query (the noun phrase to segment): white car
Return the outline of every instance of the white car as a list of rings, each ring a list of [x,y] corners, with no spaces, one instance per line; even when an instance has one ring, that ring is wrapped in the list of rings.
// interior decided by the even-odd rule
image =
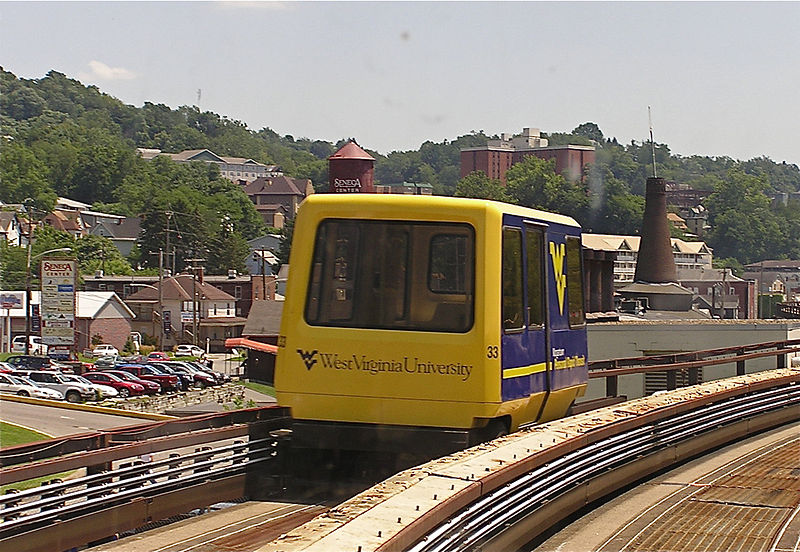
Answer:
[[[199,357],[204,354],[204,350],[197,346],[189,344],[178,345],[175,352],[175,356],[190,356]]]
[[[54,390],[38,386],[33,381],[8,374],[0,374],[0,392],[16,394],[20,396],[53,400],[62,400],[62,394]]]
[[[119,354],[118,349],[112,345],[108,344],[100,344],[95,347],[92,352],[92,355],[96,357],[109,356],[115,356]]]
[[[22,354],[39,355],[43,356],[47,354],[48,348],[42,341],[41,337],[33,335],[28,336],[29,338],[29,352],[26,353],[25,347],[26,335],[20,335],[13,338],[12,343],[12,352]]]
[[[107,398],[116,398],[120,393],[113,387],[93,382],[79,375],[65,374],[61,374],[61,377],[66,381],[89,386],[95,389],[97,395],[97,399],[100,400]]]

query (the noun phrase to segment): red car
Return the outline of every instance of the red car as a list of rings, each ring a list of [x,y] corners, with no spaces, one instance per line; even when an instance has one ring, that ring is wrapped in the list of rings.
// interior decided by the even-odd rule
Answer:
[[[152,365],[128,364],[124,364],[116,367],[116,368],[130,373],[138,378],[158,383],[161,387],[162,392],[180,391],[180,381],[178,377],[174,375],[167,374],[161,371],[156,367]]]
[[[139,383],[132,381],[127,381],[112,373],[90,371],[85,373],[83,377],[94,383],[111,386],[117,389],[120,397],[125,398],[129,396],[141,395],[145,393],[145,386]]]
[[[120,370],[104,370],[103,373],[114,375],[125,381],[136,383],[144,387],[144,392],[149,395],[153,395],[157,394],[161,391],[161,387],[158,383],[141,379],[128,372]]]
[[[147,355],[147,360],[169,360],[169,356],[166,352],[154,351]]]

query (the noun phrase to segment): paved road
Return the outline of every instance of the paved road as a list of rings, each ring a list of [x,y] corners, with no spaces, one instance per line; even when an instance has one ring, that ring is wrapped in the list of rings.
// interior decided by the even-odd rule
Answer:
[[[147,421],[140,418],[126,417],[31,404],[19,403],[0,399],[0,420],[10,423],[23,426],[52,436],[57,437],[97,430],[139,424]]]
[[[570,524],[535,548],[532,552],[611,552],[615,550],[658,550],[662,548],[639,548],[636,543],[637,537],[661,531],[654,522],[678,495],[704,487],[731,467],[742,463],[744,457],[756,458],[760,454],[768,454],[779,442],[789,439],[796,439],[800,431],[800,423],[794,423],[724,448],[702,457],[644,483],[593,510]],[[708,520],[696,519],[691,523],[699,528]],[[679,548],[669,550],[699,550],[695,547]],[[761,550],[756,547],[746,548],[741,550]],[[751,482],[752,487],[759,486]]]

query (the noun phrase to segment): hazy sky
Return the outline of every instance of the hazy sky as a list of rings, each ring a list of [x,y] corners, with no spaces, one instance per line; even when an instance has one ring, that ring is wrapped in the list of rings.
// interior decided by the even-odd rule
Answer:
[[[385,153],[418,148],[426,139],[438,142],[477,130],[492,134],[532,127],[548,132],[568,132],[583,122],[594,121],[606,135],[624,143],[648,137],[647,105],[651,105],[655,137],[679,155],[727,155],[741,160],[763,155],[800,165],[800,2],[617,2],[105,2],[0,3],[0,65],[21,78],[42,78],[51,68],[138,107],[146,101],[173,106],[199,104],[200,108],[243,121],[254,131],[267,126],[278,133],[331,141],[353,136],[363,146]]]

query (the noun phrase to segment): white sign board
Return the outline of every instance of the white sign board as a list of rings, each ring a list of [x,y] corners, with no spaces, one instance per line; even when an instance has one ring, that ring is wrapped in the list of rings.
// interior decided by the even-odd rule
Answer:
[[[42,326],[41,330],[42,342],[48,345],[73,346],[75,342],[75,333],[74,324],[76,300],[77,261],[73,259],[64,259],[44,258],[41,263],[41,312]]]

